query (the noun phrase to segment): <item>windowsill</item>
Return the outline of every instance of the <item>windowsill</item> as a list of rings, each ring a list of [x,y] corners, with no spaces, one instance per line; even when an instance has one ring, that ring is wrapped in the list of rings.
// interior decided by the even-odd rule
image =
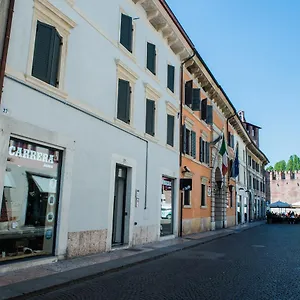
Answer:
[[[205,206],[200,206],[201,209],[207,209],[207,208],[206,204]]]
[[[135,128],[131,126],[132,125],[126,123],[119,119],[115,117],[114,119],[115,123],[115,124],[124,129],[132,132],[135,132]]]
[[[193,207],[190,205],[184,205],[183,208],[187,209],[191,209]]]
[[[184,109],[186,109],[189,113],[194,115],[194,111],[188,106],[185,104],[184,105]]]
[[[155,136],[156,135],[153,136],[147,133],[144,134],[145,138],[146,138],[150,141],[156,143],[160,142],[159,141]]]
[[[50,95],[53,95],[58,96],[67,100],[68,94],[62,90],[40,80],[30,75],[26,74],[25,75],[25,80],[32,86]]]
[[[118,46],[120,50],[134,62],[136,63],[136,59],[135,55],[126,48],[119,42],[118,41]]]
[[[176,153],[178,152],[175,148],[174,146],[170,146],[169,144],[166,144],[166,147],[167,149],[172,151]]]
[[[175,92],[176,91],[172,92],[167,86],[166,89],[166,90],[169,95],[177,101],[179,101],[178,97]]]
[[[200,119],[190,107],[185,104],[184,105],[184,109],[185,109],[191,114],[200,122],[209,130],[211,131],[211,128],[212,124],[207,124],[204,120]]]
[[[159,78],[158,80],[157,74],[153,74],[147,67],[145,67],[145,71],[148,75],[152,77],[153,79],[154,80],[158,83],[160,83]]]

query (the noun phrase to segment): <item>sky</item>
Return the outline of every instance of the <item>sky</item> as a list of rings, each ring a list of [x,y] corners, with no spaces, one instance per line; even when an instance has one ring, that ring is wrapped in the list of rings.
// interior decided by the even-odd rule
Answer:
[[[283,159],[287,160],[293,154],[300,156],[300,27],[300,1],[296,0],[200,0],[167,0],[168,4],[191,39],[200,54],[219,83],[223,88],[237,110],[245,110],[246,121],[261,127],[260,134],[260,147],[273,165],[278,161]]]

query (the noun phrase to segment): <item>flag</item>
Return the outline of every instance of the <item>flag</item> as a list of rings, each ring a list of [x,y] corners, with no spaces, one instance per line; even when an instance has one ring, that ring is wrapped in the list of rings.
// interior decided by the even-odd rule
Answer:
[[[226,143],[224,135],[224,133],[223,132],[222,143],[219,153],[222,157],[222,173],[223,177],[227,172],[228,168],[228,161],[227,152]]]
[[[237,143],[235,157],[232,168],[232,177],[235,178],[239,175],[239,165],[238,150],[238,145]]]

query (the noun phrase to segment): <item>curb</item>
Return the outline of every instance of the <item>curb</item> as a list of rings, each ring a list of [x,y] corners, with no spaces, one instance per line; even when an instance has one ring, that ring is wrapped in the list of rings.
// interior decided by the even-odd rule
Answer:
[[[143,263],[155,260],[176,252],[196,247],[199,245],[208,243],[215,240],[235,234],[263,225],[264,223],[239,229],[232,229],[228,228],[225,232],[216,233],[215,235],[198,239],[190,239],[185,242],[146,252],[106,262],[79,268],[38,278],[27,280],[2,287],[0,287],[0,300],[11,299],[19,300],[34,296],[45,294],[45,293],[66,287],[76,283],[83,282],[105,274],[111,273]]]

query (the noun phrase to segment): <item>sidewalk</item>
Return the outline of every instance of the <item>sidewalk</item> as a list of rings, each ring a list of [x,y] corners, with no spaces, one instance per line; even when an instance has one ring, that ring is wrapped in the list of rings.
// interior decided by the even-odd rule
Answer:
[[[84,280],[109,272],[159,258],[174,252],[197,246],[219,238],[234,234],[266,223],[266,221],[255,222],[215,231],[204,232],[178,238],[143,245],[127,249],[114,250],[110,252],[97,254],[89,256],[76,258],[68,260],[64,260],[49,264],[32,267],[12,272],[0,273],[0,300],[23,296],[27,294],[36,293],[42,291],[69,284],[75,281]]]

